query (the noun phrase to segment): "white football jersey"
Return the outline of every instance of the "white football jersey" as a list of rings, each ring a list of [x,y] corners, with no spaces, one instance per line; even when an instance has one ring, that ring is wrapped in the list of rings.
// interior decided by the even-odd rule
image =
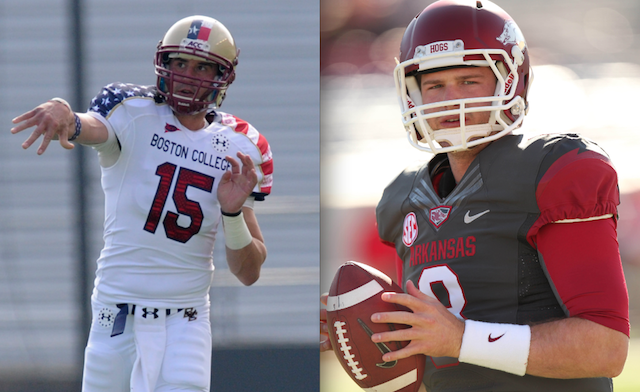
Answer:
[[[237,160],[236,153],[240,151],[252,157],[258,173],[258,183],[252,195],[258,201],[270,193],[273,167],[269,143],[251,125],[229,114],[218,112],[208,117],[212,122],[202,130],[191,131],[182,126],[173,114],[170,107],[156,98],[155,88],[117,83],[105,87],[93,101],[88,113],[104,123],[112,135],[111,140],[119,146],[119,153],[108,167],[102,167],[102,185],[105,196],[104,246],[97,263],[94,297],[104,303],[139,303],[159,308],[174,308],[196,306],[207,301],[213,274],[212,253],[220,219],[220,209],[217,197],[218,183],[224,172],[231,168],[224,156],[231,156]]]

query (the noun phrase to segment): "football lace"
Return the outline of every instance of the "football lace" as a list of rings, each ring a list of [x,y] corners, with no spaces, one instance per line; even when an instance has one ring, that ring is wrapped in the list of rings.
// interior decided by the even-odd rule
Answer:
[[[344,353],[343,357],[357,380],[361,380],[367,377],[367,374],[362,374],[364,368],[358,367],[359,363],[358,361],[354,361],[355,355],[350,352],[351,348],[348,344],[349,340],[344,334],[348,331],[342,327],[347,323],[339,321],[335,321],[334,324],[335,331],[338,338],[336,342],[340,344],[340,350]]]

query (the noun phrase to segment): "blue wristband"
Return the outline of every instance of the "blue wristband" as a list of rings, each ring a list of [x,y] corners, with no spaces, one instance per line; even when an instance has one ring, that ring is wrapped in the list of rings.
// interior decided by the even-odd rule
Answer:
[[[75,133],[67,140],[70,141],[74,141],[80,135],[82,128],[82,124],[80,119],[78,115],[74,113],[75,121]]]

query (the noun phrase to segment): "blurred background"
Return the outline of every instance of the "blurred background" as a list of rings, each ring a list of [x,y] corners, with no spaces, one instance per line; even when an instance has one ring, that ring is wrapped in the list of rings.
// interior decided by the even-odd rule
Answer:
[[[222,245],[214,253],[216,272],[211,292],[213,343],[213,386],[215,391],[314,391],[318,389],[318,369],[319,181],[319,2],[311,0],[237,0],[229,2],[204,0],[73,1],[67,0],[4,0],[0,2],[0,117],[4,130],[0,135],[0,340],[0,391],[79,391],[84,346],[90,321],[87,317],[96,259],[102,246],[103,196],[100,184],[100,171],[94,150],[80,147],[68,152],[53,141],[44,156],[36,156],[35,148],[25,151],[20,147],[31,131],[11,136],[11,119],[56,96],[66,98],[76,111],[85,111],[91,98],[105,85],[115,81],[154,85],[153,57],[157,43],[172,24],[188,15],[201,14],[219,19],[232,33],[240,50],[237,78],[230,88],[222,109],[252,123],[271,142],[275,168],[273,193],[255,208],[269,251],[261,279],[252,287],[242,287],[227,269]],[[76,52],[76,43],[81,42],[82,52]],[[81,7],[75,14],[73,3]]]
[[[401,118],[392,73],[404,29],[415,15],[432,2],[423,0],[320,0],[321,57],[320,61],[321,87],[321,291],[326,292],[339,265],[348,260],[358,260],[371,264],[395,278],[395,271],[389,268],[394,257],[393,249],[380,245],[375,227],[375,207],[386,185],[405,167],[412,162],[431,159],[431,155],[414,149],[407,141]],[[633,0],[496,0],[517,22],[527,41],[533,66],[534,80],[530,90],[530,111],[521,130],[527,135],[543,133],[579,133],[594,140],[608,152],[619,174],[621,197],[619,212],[619,244],[630,296],[632,332],[632,348],[623,374],[614,380],[615,391],[640,391],[640,298],[640,180],[640,132],[637,119],[637,92],[640,87],[640,2]],[[321,355],[321,392],[356,391],[353,383],[330,352]]]

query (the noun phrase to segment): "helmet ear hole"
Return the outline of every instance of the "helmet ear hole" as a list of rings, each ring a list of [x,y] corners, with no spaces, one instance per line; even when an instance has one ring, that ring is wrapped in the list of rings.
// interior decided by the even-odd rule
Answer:
[[[159,78],[158,83],[158,89],[163,92],[166,92],[167,90],[166,86],[166,82],[164,78]]]

